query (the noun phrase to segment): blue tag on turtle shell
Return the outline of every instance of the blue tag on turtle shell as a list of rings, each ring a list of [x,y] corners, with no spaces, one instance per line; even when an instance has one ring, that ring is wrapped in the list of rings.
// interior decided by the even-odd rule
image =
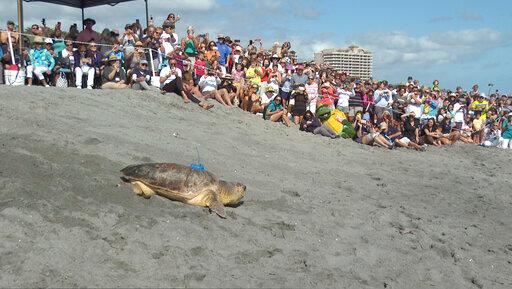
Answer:
[[[191,164],[190,167],[195,170],[200,171],[204,171],[205,169],[204,165],[199,163],[195,164]]]

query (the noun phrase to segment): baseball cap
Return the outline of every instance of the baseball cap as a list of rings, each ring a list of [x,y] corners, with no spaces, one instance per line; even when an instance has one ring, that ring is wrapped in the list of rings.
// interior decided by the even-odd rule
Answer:
[[[45,38],[44,41],[45,44],[53,44],[53,40],[50,38]]]
[[[144,59],[143,58],[140,62],[140,65],[145,64],[147,65],[148,63],[148,61]]]

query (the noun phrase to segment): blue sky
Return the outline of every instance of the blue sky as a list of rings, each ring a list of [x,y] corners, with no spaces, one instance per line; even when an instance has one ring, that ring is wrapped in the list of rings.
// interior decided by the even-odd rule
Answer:
[[[487,90],[487,84],[491,82],[502,92],[512,93],[512,76],[510,72],[512,49],[512,1],[502,0],[478,1],[474,0],[388,1],[367,0],[363,1],[345,1],[267,0],[252,1],[246,0],[233,1],[229,0],[149,0],[151,13],[159,23],[171,11],[181,15],[183,20],[177,25],[178,32],[183,33],[188,25],[194,25],[198,32],[222,33],[246,41],[252,38],[263,38],[266,47],[277,41],[281,42],[289,40],[302,59],[313,59],[313,52],[324,48],[341,47],[351,44],[358,44],[374,53],[374,78],[400,82],[410,75],[425,83],[430,83],[435,79],[440,79],[442,87],[453,88],[459,84],[468,90],[473,83],[478,83]],[[86,16],[96,18],[99,31],[105,26],[119,28],[137,18],[144,20],[144,1],[138,0],[133,2],[120,4],[114,8],[105,6],[86,10]],[[66,27],[80,19],[80,10],[41,3],[27,3],[25,7],[25,16],[27,24],[39,21],[44,16],[51,26],[60,19]],[[16,20],[16,0],[0,7],[0,27],[4,27],[7,15]]]

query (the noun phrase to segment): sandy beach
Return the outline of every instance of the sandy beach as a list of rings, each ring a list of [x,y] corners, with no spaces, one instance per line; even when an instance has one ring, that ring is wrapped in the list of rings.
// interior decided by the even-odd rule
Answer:
[[[358,144],[349,140],[331,140],[272,123],[237,109],[223,109],[218,104],[210,111],[205,111],[174,96],[127,90],[113,91],[1,86],[0,94],[0,287],[171,287],[218,288],[222,287],[351,288],[512,288],[512,155],[510,150],[491,149],[461,144],[440,148],[429,147],[424,153],[402,149],[390,151]],[[174,162],[184,164],[196,162],[198,150],[206,168],[224,180],[242,182],[248,187],[241,206],[227,209],[228,219],[221,219],[204,208],[186,205],[158,197],[147,200],[137,196],[128,186],[120,185],[119,170],[127,165],[148,162]]]

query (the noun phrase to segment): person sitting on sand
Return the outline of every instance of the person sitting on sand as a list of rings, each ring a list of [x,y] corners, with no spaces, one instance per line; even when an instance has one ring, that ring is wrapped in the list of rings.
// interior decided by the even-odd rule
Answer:
[[[327,126],[326,125],[322,125],[321,121],[309,110],[304,114],[304,117],[299,125],[299,130],[312,133],[316,135],[320,135],[334,139],[335,138],[339,138],[339,136],[335,134],[335,132]]]
[[[472,140],[473,131],[472,124],[472,120],[470,116],[468,115],[467,115],[465,120],[464,121],[461,125],[460,133],[460,137],[459,140],[465,143],[474,143],[473,138]]]
[[[126,85],[127,77],[126,73],[124,69],[121,65],[120,61],[115,55],[111,55],[108,60],[108,63],[103,70],[102,75],[102,83],[101,89],[121,89],[128,88],[127,83]]]
[[[512,149],[512,112],[510,112],[505,120],[503,120],[502,125],[502,136],[503,140],[502,141],[501,148],[505,149],[509,148]]]
[[[267,106],[264,114],[264,118],[271,121],[276,122],[280,122],[282,121],[288,128],[291,124],[290,121],[288,117],[288,113],[286,109],[284,107],[282,103],[282,99],[281,96],[276,96],[273,101],[272,100],[268,106]]]
[[[251,84],[244,92],[244,96],[242,100],[242,109],[248,111],[249,111],[254,114],[258,113],[262,113],[264,111],[265,105],[262,104],[261,96],[257,93],[259,88],[260,87],[256,84]]]
[[[182,78],[182,73],[181,69],[177,68],[176,65],[177,61],[174,59],[169,59],[168,62],[169,65],[163,68],[160,72],[161,94],[170,93],[174,93],[182,97],[185,103],[189,103],[190,101],[186,93],[184,92]]]
[[[419,134],[420,136],[419,129],[419,119],[417,119],[415,114],[412,110],[409,114],[402,115],[403,123],[402,133],[403,137],[400,140],[400,142],[405,144],[409,147],[419,150],[421,148]]]
[[[367,133],[366,133],[362,130],[362,126],[359,127],[359,130],[358,135],[361,135],[360,142],[361,143],[366,145],[375,146],[373,145],[387,148],[391,148],[391,144],[381,135],[381,128],[383,128],[387,129],[387,125],[384,123],[382,123],[383,125],[379,127],[375,126],[371,123],[367,123],[366,125],[366,129]]]
[[[133,83],[132,85],[132,89],[137,90],[149,90],[157,92],[158,88],[155,87],[150,85],[151,81],[151,77],[152,73],[151,72],[148,68],[148,64],[147,60],[143,59],[144,60],[141,60],[138,67],[133,69],[132,78]]]
[[[378,146],[385,148],[390,149],[394,148],[394,143],[389,136],[391,135],[388,130],[388,126],[386,122],[381,122],[379,125],[379,133],[374,139],[373,145]]]
[[[494,122],[490,127],[489,129],[486,129],[482,144],[485,147],[498,147],[502,145],[503,139],[501,136],[502,132],[501,133],[500,123],[498,122]]]
[[[439,133],[441,134],[440,140],[443,145],[453,145],[460,138],[460,134],[458,131],[454,130],[453,129],[451,122],[451,116],[448,112],[444,117],[439,124],[438,128],[437,128]]]
[[[218,90],[218,86],[221,84],[221,80],[219,76],[220,72],[216,74],[213,70],[208,70],[207,74],[201,77],[198,84],[204,97],[207,98],[214,98],[220,103],[229,108],[234,107],[231,102],[230,95],[225,90],[221,91]]]
[[[440,132],[437,131],[437,126],[434,118],[429,118],[426,123],[423,127],[421,131],[421,136],[425,144],[429,144],[431,145],[438,146],[442,145],[441,141],[440,140],[441,136],[442,136]]]

